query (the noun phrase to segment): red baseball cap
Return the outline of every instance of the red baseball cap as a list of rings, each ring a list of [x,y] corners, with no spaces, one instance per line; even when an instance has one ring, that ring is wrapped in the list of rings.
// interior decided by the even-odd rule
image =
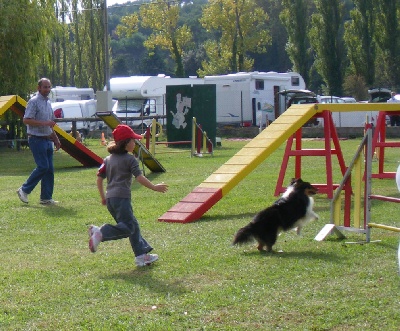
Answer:
[[[122,124],[120,124],[114,129],[112,133],[115,141],[119,141],[127,139],[142,139],[142,136],[134,132],[129,126]]]

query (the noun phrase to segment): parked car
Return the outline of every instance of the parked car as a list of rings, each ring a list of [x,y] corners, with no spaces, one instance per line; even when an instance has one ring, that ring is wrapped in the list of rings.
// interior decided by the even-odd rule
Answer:
[[[369,90],[368,89],[369,98],[368,103],[375,103],[388,102],[389,99],[390,101],[391,95],[391,90],[386,88],[374,88]],[[386,116],[386,125],[390,125],[390,121],[389,116]]]
[[[368,102],[370,103],[381,102],[387,102],[391,97],[391,90],[386,88],[375,88],[368,90],[369,98]]]
[[[318,96],[317,98],[320,104],[321,103],[345,103],[345,102],[342,98],[335,96]]]
[[[341,97],[342,100],[346,103],[355,103],[357,102],[355,98],[351,97]]]
[[[78,119],[95,117],[96,111],[96,100],[90,99],[92,100],[70,100],[62,102],[58,102],[52,103],[53,112],[57,120],[58,119],[69,118]],[[81,135],[85,136],[92,130],[96,128],[96,122],[92,122],[83,120],[76,122],[76,129]],[[61,122],[61,121],[56,124],[65,131],[69,133],[72,129],[72,122]]]
[[[114,105],[112,110],[115,115],[125,124],[130,126],[138,131],[138,133],[142,133],[151,125],[152,119],[144,119],[143,116],[155,115],[155,111],[152,111],[153,105],[150,104],[150,100],[126,99],[121,99],[116,101]]]
[[[285,97],[286,105],[286,109],[290,107],[293,104],[301,104],[318,103],[318,101],[315,94],[311,91],[307,90],[298,90],[291,89],[287,90],[284,90],[277,93]]]
[[[306,90],[294,90],[290,89],[288,90],[284,90],[277,93],[285,97],[286,105],[286,109],[290,107],[291,105],[296,104],[310,104],[319,103],[316,96],[312,91]],[[319,122],[317,118],[313,118],[304,125],[305,126],[314,126],[319,124]]]

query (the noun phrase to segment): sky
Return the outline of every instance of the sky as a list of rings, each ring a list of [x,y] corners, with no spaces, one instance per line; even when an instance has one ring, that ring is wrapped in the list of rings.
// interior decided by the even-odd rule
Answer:
[[[107,0],[107,7],[117,4],[123,4],[129,1],[129,0]],[[134,1],[132,0],[131,0],[130,1]]]

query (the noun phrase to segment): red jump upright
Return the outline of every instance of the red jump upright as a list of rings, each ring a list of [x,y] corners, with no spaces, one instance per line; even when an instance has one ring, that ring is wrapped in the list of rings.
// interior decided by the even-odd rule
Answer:
[[[372,141],[372,147],[373,151],[376,151],[378,158],[378,174],[372,174],[372,178],[377,178],[381,179],[386,178],[395,178],[396,172],[385,172],[384,170],[385,148],[391,148],[400,147],[400,141],[394,142],[386,142],[386,116],[395,115],[400,115],[400,111],[380,111],[378,117]]]
[[[342,175],[346,173],[346,168],[337,133],[330,111],[326,110],[320,113],[317,113],[314,117],[323,119],[324,130],[325,148],[323,149],[302,149],[302,128],[298,129],[295,134],[288,139],[275,191],[275,196],[277,196],[285,191],[286,187],[283,186],[290,155],[295,157],[295,172],[294,177],[297,178],[302,177],[302,166],[301,161],[303,156],[320,156],[325,157],[326,169],[326,184],[312,184],[318,188],[320,193],[327,194],[328,198],[332,199],[334,190],[339,186],[333,183],[333,174],[332,157],[336,154]],[[351,191],[351,187],[350,186],[346,191],[349,195]],[[292,151],[292,146],[295,139],[295,149]],[[334,148],[330,145],[332,141]]]

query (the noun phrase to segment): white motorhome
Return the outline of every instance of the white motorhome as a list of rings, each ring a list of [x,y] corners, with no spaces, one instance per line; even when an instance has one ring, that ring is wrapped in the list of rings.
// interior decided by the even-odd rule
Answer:
[[[52,103],[55,102],[62,102],[68,100],[85,100],[94,99],[95,97],[94,91],[93,88],[87,88],[67,87],[57,86],[53,88],[52,88],[50,93],[49,95],[49,99]]]
[[[117,100],[117,104],[113,106],[117,116],[123,120],[124,117],[134,117],[162,115],[166,115],[165,102],[166,86],[177,85],[182,85],[203,84],[203,79],[195,78],[173,78],[163,75],[156,76],[135,76],[110,78],[110,89],[112,94],[112,98]],[[142,127],[147,125],[147,122],[138,120],[129,122],[129,125],[138,127],[142,123]]]
[[[267,119],[272,121],[285,111],[285,97],[276,93],[282,90],[289,89],[305,89],[305,82],[300,74],[293,72],[284,73],[270,72],[245,72],[233,74],[214,76],[206,76],[202,78],[191,77],[187,78],[171,78],[165,75],[120,77],[110,79],[110,88],[113,98],[119,100],[115,108],[120,110],[117,116],[123,118],[125,113],[137,114],[138,118],[142,115],[166,115],[165,103],[166,86],[179,85],[193,85],[212,84],[216,85],[216,111],[218,124],[234,124],[247,126],[265,124]]]
[[[300,74],[293,72],[282,73],[272,72],[245,72],[240,73],[216,76],[204,76],[204,84],[216,84],[217,116],[217,124],[227,123],[238,124],[245,126],[265,124],[267,119],[269,122],[274,120],[286,110],[284,97],[278,94],[279,91],[293,89],[305,89],[305,84],[304,80]]]

